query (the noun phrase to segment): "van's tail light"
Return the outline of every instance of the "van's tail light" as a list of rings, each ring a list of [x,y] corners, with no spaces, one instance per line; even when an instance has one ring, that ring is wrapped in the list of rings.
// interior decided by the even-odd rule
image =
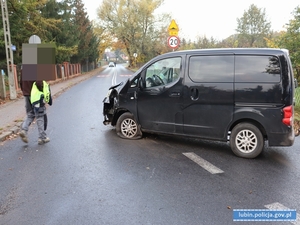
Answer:
[[[292,109],[293,110],[292,106],[286,106],[288,107],[284,107],[283,110],[283,117],[282,121],[285,125],[290,126],[292,126],[292,122],[293,118],[292,119],[293,113]]]

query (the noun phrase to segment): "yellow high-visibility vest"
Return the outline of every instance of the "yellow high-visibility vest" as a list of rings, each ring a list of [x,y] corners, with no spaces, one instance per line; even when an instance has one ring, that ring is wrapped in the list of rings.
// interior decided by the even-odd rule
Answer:
[[[43,91],[41,91],[37,88],[36,83],[37,82],[34,82],[32,87],[31,92],[30,98],[31,104],[36,105],[36,107],[39,107],[40,99],[41,99],[41,95],[44,95],[44,101],[49,104],[50,96],[49,86],[47,82],[43,81]]]

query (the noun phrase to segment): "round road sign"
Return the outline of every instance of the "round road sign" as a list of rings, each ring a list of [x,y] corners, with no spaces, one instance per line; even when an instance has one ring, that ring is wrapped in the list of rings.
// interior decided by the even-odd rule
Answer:
[[[171,36],[169,37],[167,43],[168,41],[168,46],[172,48],[178,48],[180,43],[180,41],[178,37],[176,36]]]

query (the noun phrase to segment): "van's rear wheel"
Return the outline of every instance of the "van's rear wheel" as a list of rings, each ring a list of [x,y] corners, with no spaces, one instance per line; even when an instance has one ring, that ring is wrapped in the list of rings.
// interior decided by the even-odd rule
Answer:
[[[230,144],[231,148],[235,155],[245,158],[254,158],[258,156],[262,151],[264,146],[264,139],[262,134],[258,128],[254,125],[249,123],[240,123],[234,127],[231,133],[230,140]]]
[[[141,132],[140,127],[135,120],[133,115],[132,114],[127,112],[127,113],[122,114],[119,118],[116,124],[116,131],[119,137],[120,136],[121,138],[130,139],[137,139],[142,137],[142,133]]]

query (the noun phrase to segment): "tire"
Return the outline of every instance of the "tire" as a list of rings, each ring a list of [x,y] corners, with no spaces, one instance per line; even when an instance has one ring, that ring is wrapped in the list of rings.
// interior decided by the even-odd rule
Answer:
[[[240,157],[247,158],[254,158],[258,156],[262,151],[264,147],[264,140],[263,136],[261,132],[255,125],[248,123],[240,123],[234,127],[231,133],[230,140],[230,145],[232,150],[234,154]]]
[[[117,121],[116,126],[116,131],[118,136],[125,139],[138,139],[142,137],[142,132],[141,132],[139,124],[138,125],[134,118],[134,117],[131,113],[125,112],[127,113],[122,114]]]

